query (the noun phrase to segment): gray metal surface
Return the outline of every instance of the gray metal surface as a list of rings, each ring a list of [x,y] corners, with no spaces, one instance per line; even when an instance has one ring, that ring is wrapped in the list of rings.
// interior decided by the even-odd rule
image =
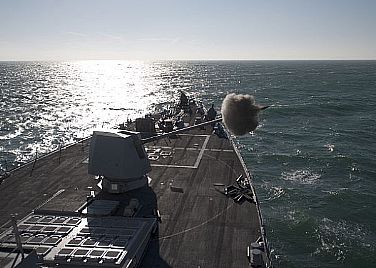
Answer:
[[[133,236],[131,224],[119,229],[113,223],[101,226],[95,221],[87,221],[84,209],[92,201],[86,197],[95,192],[95,200],[107,200],[118,202],[116,207],[99,207],[112,215],[104,218],[130,216],[142,219],[146,222],[159,220],[158,227],[154,236],[136,244],[146,248],[145,253],[136,255],[135,265],[142,259],[141,267],[249,267],[247,248],[262,235],[260,221],[260,215],[256,204],[249,202],[238,203],[216,189],[218,185],[232,185],[240,175],[250,178],[230,141],[211,135],[212,129],[206,126],[206,129],[194,129],[187,133],[145,144],[152,169],[148,176],[148,186],[123,194],[115,195],[101,192],[97,187],[98,180],[87,173],[88,143],[75,145],[37,161],[30,176],[31,165],[23,167],[11,173],[10,177],[0,185],[0,225],[3,232],[0,241],[0,266],[11,255],[6,247],[15,244],[8,232],[10,214],[18,212],[19,224],[19,229],[24,230],[22,238],[27,252],[36,247],[38,255],[44,258],[39,260],[46,265],[60,264],[63,266],[82,265],[97,267],[101,265],[118,266],[125,264],[127,246],[131,245],[128,236]],[[36,215],[27,215],[36,208]],[[123,244],[128,245],[123,248],[117,248]]]

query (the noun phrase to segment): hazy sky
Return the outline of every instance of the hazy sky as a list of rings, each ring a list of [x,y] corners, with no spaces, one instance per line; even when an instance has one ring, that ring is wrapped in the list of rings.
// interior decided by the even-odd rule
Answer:
[[[199,0],[153,0],[147,1],[137,0],[0,0],[0,60],[63,60],[86,59],[256,59],[376,59],[376,0],[259,0],[215,0],[211,1]]]

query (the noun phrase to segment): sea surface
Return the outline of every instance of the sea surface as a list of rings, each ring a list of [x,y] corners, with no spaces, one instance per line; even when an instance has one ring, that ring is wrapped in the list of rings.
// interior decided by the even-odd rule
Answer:
[[[376,134],[376,61],[172,61],[154,62],[120,61],[79,61],[75,62],[0,62],[0,167],[2,171],[12,169],[33,158],[90,135],[93,128],[112,126],[162,108],[178,97],[179,89],[209,105],[213,103],[218,110],[224,97],[230,92],[253,94],[258,102],[272,107],[262,112],[259,128],[255,132],[235,139],[247,165],[251,171],[265,221],[275,267],[376,267]]]

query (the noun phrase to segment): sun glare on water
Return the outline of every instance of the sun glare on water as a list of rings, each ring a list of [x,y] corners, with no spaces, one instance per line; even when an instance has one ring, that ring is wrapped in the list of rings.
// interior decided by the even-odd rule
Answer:
[[[86,117],[78,119],[86,121],[85,125],[109,127],[122,122],[129,118],[133,119],[150,111],[156,102],[155,95],[159,88],[155,76],[159,75],[157,70],[146,63],[137,61],[81,61],[73,64],[73,69],[77,70],[77,79],[73,94],[77,97],[82,97],[86,107]]]
[[[57,149],[61,145],[68,144],[90,135],[95,128],[111,128],[130,119],[134,119],[153,111],[157,108],[159,103],[171,101],[172,91],[166,79],[162,81],[162,77],[167,71],[158,64],[146,63],[138,61],[73,61],[56,63],[32,62],[26,63],[20,68],[16,67],[9,71],[9,88],[4,88],[4,98],[7,109],[5,127],[10,127],[2,139],[11,139],[12,143],[6,149],[10,154],[15,155],[15,161],[24,161],[34,156],[35,152],[44,153]]]

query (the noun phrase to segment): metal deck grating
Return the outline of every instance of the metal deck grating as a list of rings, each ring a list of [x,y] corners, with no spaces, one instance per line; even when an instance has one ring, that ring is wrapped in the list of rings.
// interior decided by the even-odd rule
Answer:
[[[47,215],[31,214],[22,221],[18,223],[19,230],[23,248],[28,251],[35,250],[41,260],[46,264],[58,263],[63,264],[68,264],[73,267],[81,267],[89,263],[92,265],[98,264],[102,267],[122,267],[125,262],[132,260],[133,256],[142,256],[145,245],[144,241],[149,241],[152,231],[155,230],[156,219],[132,218],[121,217],[91,218],[68,217],[59,215]],[[15,237],[10,227],[7,231],[0,236],[0,251],[16,250],[16,244]]]

